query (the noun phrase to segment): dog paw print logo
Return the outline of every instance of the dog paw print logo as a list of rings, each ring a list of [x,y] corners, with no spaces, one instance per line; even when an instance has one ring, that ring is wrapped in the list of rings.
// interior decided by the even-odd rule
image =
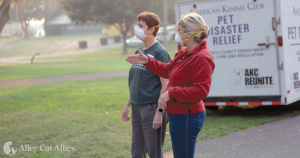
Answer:
[[[233,72],[235,76],[235,86],[239,85],[242,81],[243,77],[244,71],[243,69],[234,69]]]
[[[10,156],[15,154],[17,151],[18,150],[13,147],[12,146],[12,141],[9,141],[5,143],[3,147],[4,153]]]

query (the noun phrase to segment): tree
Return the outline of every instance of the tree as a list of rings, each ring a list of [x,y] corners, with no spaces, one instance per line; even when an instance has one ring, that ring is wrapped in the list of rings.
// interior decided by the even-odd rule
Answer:
[[[21,23],[22,27],[22,29],[24,32],[24,38],[29,38],[28,31],[29,22],[32,20],[42,20],[45,16],[45,2],[48,0],[21,0],[23,1],[19,1],[19,5],[21,5],[21,7],[19,7],[19,19]]]
[[[46,3],[45,8],[45,22],[46,22],[62,14],[63,14],[63,12],[62,5],[57,1],[59,0],[52,0],[48,3]]]
[[[43,22],[47,23],[50,19],[51,20],[56,17],[63,14],[63,9],[61,3],[60,3],[56,0],[51,0],[51,2],[46,4],[45,7],[45,21]],[[44,29],[47,36],[48,36],[50,32],[48,31],[50,30],[48,25],[44,25]]]
[[[1,33],[5,25],[9,19],[10,18],[9,13],[10,8],[11,0],[0,0],[1,3],[0,8],[0,33]]]
[[[9,13],[8,16],[11,15],[11,21],[16,21],[16,13],[15,9],[16,9],[18,5],[18,16],[19,20],[21,23],[22,28],[24,32],[24,37],[26,38],[30,37],[28,35],[28,30],[29,22],[32,20],[43,20],[41,19],[45,18],[45,5],[51,1],[49,0],[12,0],[11,3],[11,4],[13,8]],[[5,1],[7,0],[3,0],[3,2]]]
[[[127,44],[126,46],[127,33],[132,25],[137,21],[136,16],[140,13],[144,11],[150,11],[155,12],[154,10],[158,8],[162,8],[159,0],[100,0],[60,0],[66,12],[71,19],[77,23],[85,23],[93,21],[100,21],[107,24],[111,25],[115,25],[119,29],[123,36],[123,53],[126,54],[127,52]]]
[[[168,22],[172,24],[175,24],[175,11],[174,4],[174,0],[167,0],[168,6],[167,5],[168,9],[168,15],[167,13]]]

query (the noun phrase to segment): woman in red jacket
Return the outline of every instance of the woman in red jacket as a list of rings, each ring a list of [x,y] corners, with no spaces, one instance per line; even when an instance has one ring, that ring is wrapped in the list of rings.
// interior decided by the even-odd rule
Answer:
[[[163,63],[141,53],[134,55],[130,55],[125,59],[132,64],[142,64],[159,76],[169,79],[170,81],[167,87],[167,91],[163,94],[161,96],[158,102],[160,108],[165,109],[169,117],[169,125],[174,157],[177,158],[194,157],[196,139],[203,125],[206,116],[204,104],[202,100],[206,98],[210,89],[212,78],[212,74],[215,68],[215,64],[207,47],[206,34],[209,28],[202,17],[198,14],[193,12],[182,16],[177,24],[177,33],[174,40],[179,44],[186,47],[178,51],[173,59],[168,63]]]

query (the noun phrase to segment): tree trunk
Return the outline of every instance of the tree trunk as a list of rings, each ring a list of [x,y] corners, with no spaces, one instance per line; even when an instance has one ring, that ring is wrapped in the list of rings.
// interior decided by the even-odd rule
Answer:
[[[26,26],[24,32],[24,38],[28,39],[29,38],[28,31],[28,26]]]
[[[9,13],[11,0],[3,0],[1,5],[0,8],[0,33],[1,33],[6,23],[9,19],[10,18]]]
[[[126,41],[127,37],[127,33],[123,33],[123,55],[127,54],[127,46]]]
[[[24,26],[26,27],[23,27],[24,34],[24,38],[27,38],[25,39],[29,38],[28,29],[29,24],[28,24],[25,22]]]
[[[123,55],[127,54],[127,46],[126,42],[127,36],[127,31],[128,29],[126,24],[124,29],[123,24],[123,22],[119,22],[118,24],[118,28],[122,34],[123,36],[122,35],[123,39]]]
[[[119,22],[117,28],[119,29],[123,36],[123,55],[126,55],[127,53],[127,47],[128,47],[126,43],[127,35],[128,30],[129,32],[130,25],[133,23],[129,21],[121,21],[123,22]],[[125,23],[125,27],[123,27],[124,25]]]

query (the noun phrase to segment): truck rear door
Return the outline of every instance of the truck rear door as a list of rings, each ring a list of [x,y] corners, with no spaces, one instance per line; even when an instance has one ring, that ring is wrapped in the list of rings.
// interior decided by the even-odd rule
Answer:
[[[281,19],[283,43],[284,43],[282,48],[284,57],[284,70],[285,84],[286,90],[281,92],[286,96],[286,102],[289,104],[294,102],[300,100],[300,43],[300,0],[281,0]]]

